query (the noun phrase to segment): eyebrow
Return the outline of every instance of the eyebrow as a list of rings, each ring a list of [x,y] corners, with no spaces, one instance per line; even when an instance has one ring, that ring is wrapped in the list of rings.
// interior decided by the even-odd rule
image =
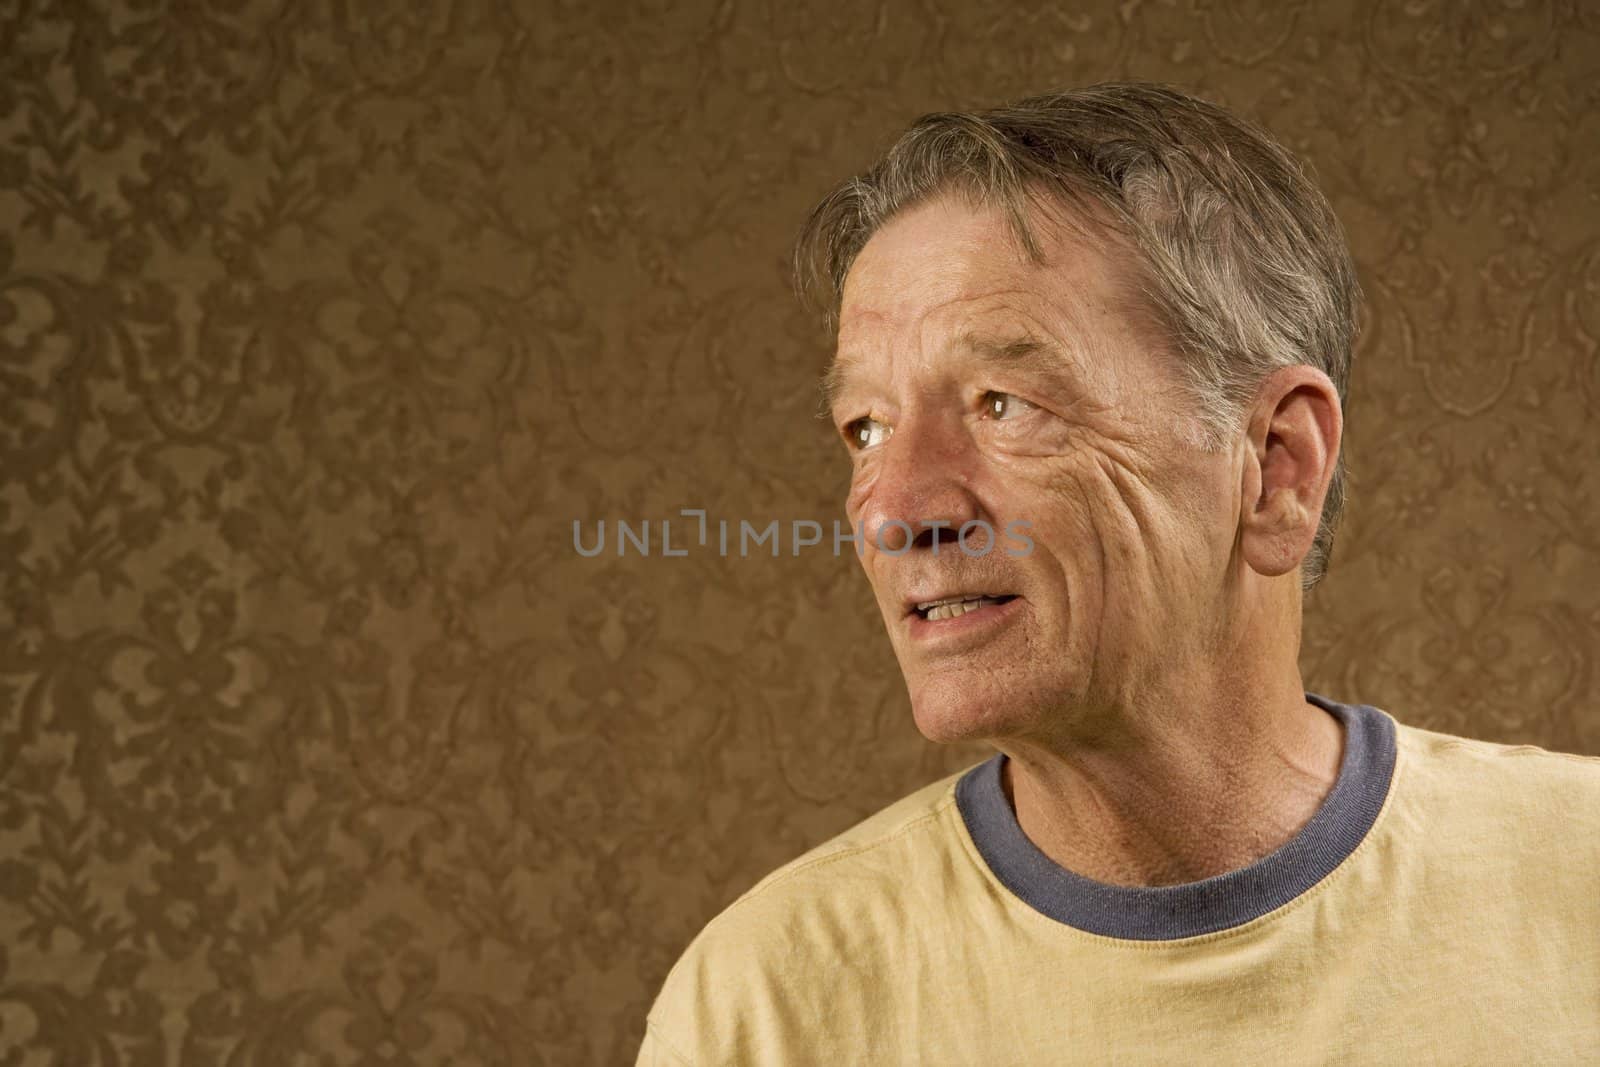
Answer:
[[[1065,354],[1058,345],[1028,333],[993,334],[968,331],[958,339],[956,348],[971,352],[987,363],[1003,365],[1028,373],[1046,375],[1059,373],[1067,362]],[[824,418],[833,409],[846,386],[850,368],[857,361],[848,357],[835,357],[820,380]]]
[[[846,386],[846,378],[849,366],[855,361],[836,357],[828,366],[820,381],[822,409],[818,413],[820,417],[826,418],[830,416]]]
[[[1066,356],[1057,344],[1027,333],[998,336],[969,332],[963,336],[960,343],[963,348],[976,354],[986,362],[1005,365],[1031,372],[1049,373],[1060,370],[1066,363]]]

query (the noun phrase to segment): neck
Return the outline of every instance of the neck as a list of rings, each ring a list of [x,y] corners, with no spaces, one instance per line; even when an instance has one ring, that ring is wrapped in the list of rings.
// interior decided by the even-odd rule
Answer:
[[[1001,781],[1023,831],[1045,855],[1064,868],[1092,880],[1120,886],[1164,886],[1196,881],[1247,866],[1283,845],[1310,820],[1336,781],[1343,750],[1342,726],[1324,710],[1307,702],[1297,665],[1298,625],[1291,640],[1266,658],[1243,654],[1253,642],[1241,639],[1203,670],[1189,670],[1131,701],[1105,702],[1092,714],[1075,715],[1050,734],[995,740],[1007,757]]]

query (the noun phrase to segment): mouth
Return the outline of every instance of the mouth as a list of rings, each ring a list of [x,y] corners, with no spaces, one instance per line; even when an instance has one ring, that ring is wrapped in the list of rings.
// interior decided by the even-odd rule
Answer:
[[[984,608],[1000,606],[1017,599],[1017,594],[962,593],[914,603],[910,606],[909,613],[926,621],[933,622],[957,618],[964,614]]]

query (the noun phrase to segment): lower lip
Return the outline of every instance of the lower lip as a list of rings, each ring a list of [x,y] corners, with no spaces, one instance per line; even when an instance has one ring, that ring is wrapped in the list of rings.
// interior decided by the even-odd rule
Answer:
[[[914,611],[907,618],[910,637],[917,642],[943,645],[948,642],[984,639],[993,631],[1013,620],[1022,611],[1023,599],[1019,596],[1003,603],[987,605],[954,617],[930,621]]]

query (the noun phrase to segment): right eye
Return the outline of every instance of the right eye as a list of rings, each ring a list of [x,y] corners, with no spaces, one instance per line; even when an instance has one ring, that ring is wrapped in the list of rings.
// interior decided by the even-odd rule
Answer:
[[[858,451],[877,446],[887,440],[892,434],[892,427],[878,420],[868,417],[862,417],[847,423],[843,429],[843,435],[852,449]]]

